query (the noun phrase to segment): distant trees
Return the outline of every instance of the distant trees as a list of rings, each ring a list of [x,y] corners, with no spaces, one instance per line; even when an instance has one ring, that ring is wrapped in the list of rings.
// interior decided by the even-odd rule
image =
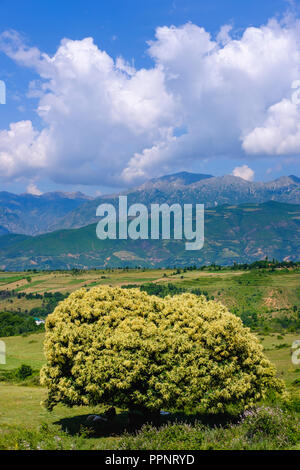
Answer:
[[[34,332],[42,329],[42,327],[36,325],[35,321],[33,318],[21,313],[0,312],[0,337],[4,337],[18,335],[24,333]]]
[[[137,284],[121,286],[125,289],[139,288],[140,290],[145,292],[150,295],[154,295],[163,298],[167,296],[168,295],[173,295],[180,294],[186,292],[188,292],[188,290],[177,286],[177,285],[170,283],[161,284],[153,283],[146,283],[148,284],[136,285]]]
[[[278,261],[274,259],[270,260],[269,260],[267,256],[264,260],[256,261],[252,263],[241,263],[243,264],[234,263],[231,267],[231,269],[236,270],[241,270],[264,269],[268,269],[273,270],[276,268],[295,268],[300,267],[300,262],[286,261]]]
[[[23,299],[30,300],[43,300],[42,305],[37,307],[33,307],[29,312],[29,316],[40,316],[44,317],[53,312],[58,303],[66,298],[70,294],[66,293],[64,294],[60,292],[46,292],[42,294],[36,293],[17,292],[13,291],[2,290],[0,293],[0,300],[10,299],[8,300],[13,303],[13,298]],[[15,311],[11,311],[9,312],[15,314]]]

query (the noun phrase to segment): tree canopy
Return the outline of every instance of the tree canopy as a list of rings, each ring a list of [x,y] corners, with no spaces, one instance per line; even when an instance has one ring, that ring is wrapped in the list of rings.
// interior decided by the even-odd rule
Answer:
[[[213,412],[222,411],[230,404],[237,404],[244,408],[263,398],[270,389],[282,392],[283,384],[276,376],[275,368],[264,355],[257,339],[237,316],[230,313],[226,307],[216,301],[208,301],[205,297],[186,293],[160,298],[137,289],[126,289],[101,286],[90,290],[80,289],[61,302],[46,320],[45,352],[47,361],[41,372],[41,382],[48,387],[47,407],[51,409],[60,402],[69,406],[106,404],[132,409],[155,411],[162,409],[182,409],[205,410]]]

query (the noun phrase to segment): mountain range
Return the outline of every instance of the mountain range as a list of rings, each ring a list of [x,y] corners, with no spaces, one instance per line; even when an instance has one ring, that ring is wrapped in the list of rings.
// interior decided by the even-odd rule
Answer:
[[[185,251],[185,240],[99,240],[96,236],[96,223],[82,228],[62,230],[34,237],[23,235],[3,235],[0,239],[0,269],[7,270],[44,269],[98,268],[131,266],[152,267],[165,267],[199,265],[215,263],[226,265],[245,262],[252,262],[266,257],[279,259],[298,261],[300,257],[300,205],[287,204],[270,201],[266,203],[218,206],[205,211],[205,240],[203,249],[196,251]]]
[[[0,269],[10,270],[39,269],[102,268],[106,267],[131,266],[156,267],[197,265],[210,263],[229,264],[235,262],[252,262],[266,256],[295,261],[300,260],[300,178],[293,176],[282,177],[267,183],[247,181],[231,175],[216,177],[209,175],[183,172],[149,180],[142,185],[123,192],[128,198],[128,204],[142,203],[149,207],[153,203],[181,203],[205,203],[205,241],[203,249],[198,251],[185,251],[184,240],[99,240],[96,236],[96,223],[100,219],[95,215],[98,204],[111,203],[117,206],[119,193],[92,198],[81,193],[48,193],[38,196],[27,194],[17,195],[0,191]]]
[[[149,180],[142,185],[123,192],[128,198],[128,204],[137,203],[142,203],[149,207],[151,203],[204,203],[206,208],[227,204],[260,203],[271,201],[296,204],[300,204],[300,178],[293,176],[282,177],[270,182],[250,182],[238,177],[230,175],[219,177],[214,177],[210,175],[183,172],[172,175],[168,175]],[[106,195],[95,198],[79,193],[66,193],[58,192],[46,193],[40,196],[25,194],[18,195],[6,192],[0,192],[0,236],[8,232],[29,235],[36,235],[66,228],[79,228],[97,222],[96,209],[102,203],[111,203],[116,204],[119,194]]]
[[[210,175],[196,174],[184,172],[173,175],[169,175],[151,180],[136,188],[121,193],[127,196],[129,205],[135,203],[144,203],[149,209],[150,204],[155,203],[181,204],[188,203],[204,203],[206,208],[215,207],[226,204],[261,203],[272,201],[295,204],[300,204],[300,178],[293,176],[283,177],[267,183],[257,182],[250,182],[238,177],[228,175],[221,177],[214,177]],[[118,194],[113,195],[102,196],[86,202],[69,213],[50,227],[51,230],[66,228],[77,228],[96,223],[99,219],[96,215],[96,208],[103,203],[111,203],[116,206]]]
[[[48,232],[51,225],[56,223],[67,214],[89,200],[94,199],[79,192],[75,193],[52,192],[44,194],[40,196],[29,194],[24,194],[18,195],[7,192],[0,192],[0,236],[8,232],[32,235]]]

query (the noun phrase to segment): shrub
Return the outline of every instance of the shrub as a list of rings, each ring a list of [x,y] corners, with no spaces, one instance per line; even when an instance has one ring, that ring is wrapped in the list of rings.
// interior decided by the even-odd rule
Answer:
[[[266,438],[271,439],[275,443],[276,441],[277,448],[283,448],[297,443],[300,436],[299,427],[299,422],[286,412],[277,407],[273,408],[264,406],[254,409],[245,411],[241,421],[245,426],[247,430],[245,436],[252,440],[259,441]]]
[[[115,449],[124,450],[144,450],[148,449],[155,450],[266,450],[291,449],[298,443],[300,438],[299,421],[296,417],[283,411],[277,407],[259,407],[245,412],[238,423],[233,423],[225,426],[221,425],[215,426],[203,424],[202,420],[191,423],[170,422],[159,427],[145,425],[134,434],[125,433],[113,444]]]
[[[48,316],[46,323],[45,351],[47,362],[41,372],[41,383],[48,387],[47,407],[51,409],[59,402],[69,405],[95,405],[102,403],[136,410],[156,412],[163,408],[223,411],[229,404],[237,404],[244,408],[265,397],[269,388],[281,392],[284,384],[277,378],[275,369],[262,353],[262,348],[257,340],[235,315],[231,314],[223,305],[214,301],[207,301],[205,297],[186,294],[161,299],[136,289],[125,289],[102,286],[89,290],[81,289],[73,293]]]
[[[144,425],[137,433],[133,434],[126,433],[122,435],[120,441],[116,443],[116,448],[122,450],[192,450],[199,450],[205,435],[204,433],[205,429],[199,422],[192,425],[187,423],[169,423],[157,428],[148,424]]]
[[[33,373],[33,369],[28,365],[22,364],[16,371],[16,377],[22,380],[23,380],[32,375]]]
[[[285,409],[289,411],[289,412],[300,413],[300,398],[297,394],[297,396],[289,396],[289,400],[285,400],[284,405]]]

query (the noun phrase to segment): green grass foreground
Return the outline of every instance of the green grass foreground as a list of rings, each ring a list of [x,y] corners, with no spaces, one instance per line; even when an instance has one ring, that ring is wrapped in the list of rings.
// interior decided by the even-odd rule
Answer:
[[[242,416],[234,414],[228,415],[196,416],[179,413],[172,413],[167,417],[161,417],[160,423],[150,424],[141,422],[133,427],[128,424],[127,412],[119,410],[113,422],[89,425],[87,421],[89,414],[99,413],[102,409],[76,407],[69,409],[59,405],[51,414],[41,407],[40,402],[45,397],[45,391],[41,387],[1,384],[0,450],[106,450],[110,449],[117,450],[149,449],[154,450],[199,450],[214,449],[253,450],[300,449],[300,422],[299,418],[300,402],[295,400],[290,409],[282,408],[273,404],[260,406],[257,410],[247,412]]]

